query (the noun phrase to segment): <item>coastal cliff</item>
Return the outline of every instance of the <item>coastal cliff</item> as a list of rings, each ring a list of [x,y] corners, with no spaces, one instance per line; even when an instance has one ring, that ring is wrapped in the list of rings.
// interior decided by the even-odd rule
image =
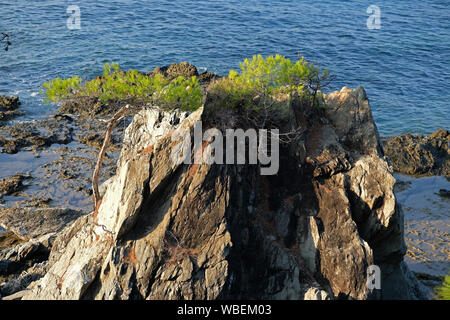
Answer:
[[[214,97],[207,96],[204,106],[193,113],[176,111],[168,113],[153,106],[140,110],[126,130],[116,174],[104,184],[102,202],[97,212],[82,216],[57,234],[49,247],[50,253],[43,277],[33,283],[18,295],[24,299],[423,299],[427,295],[403,261],[406,250],[403,231],[403,214],[393,191],[395,180],[384,156],[378,133],[364,89],[360,87],[354,90],[345,87],[341,90],[324,96],[325,107],[307,108],[298,97],[286,103],[290,112],[280,121],[287,132],[294,126],[302,129],[296,141],[280,146],[280,167],[277,175],[261,176],[257,165],[187,164],[172,162],[171,155],[176,143],[170,138],[175,130],[193,131],[197,120],[211,127],[224,117],[214,107]],[[381,289],[368,289],[367,267],[377,264],[381,271]],[[243,115],[233,111],[226,114],[227,125],[236,126]]]

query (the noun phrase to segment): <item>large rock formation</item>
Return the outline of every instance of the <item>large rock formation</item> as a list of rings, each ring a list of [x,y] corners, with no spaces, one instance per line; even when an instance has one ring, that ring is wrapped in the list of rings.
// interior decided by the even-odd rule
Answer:
[[[394,179],[383,154],[364,88],[346,89],[325,96],[326,108],[308,108],[298,98],[290,101],[288,117],[282,121],[286,133],[297,127],[301,128],[296,139],[280,146],[280,167],[277,175],[261,176],[258,165],[185,164],[172,161],[172,152],[179,142],[171,139],[175,130],[193,132],[195,121],[202,120],[204,130],[213,126],[220,112],[211,109],[211,97],[207,97],[204,107],[191,114],[178,112],[168,113],[151,107],[137,114],[126,131],[116,175],[109,180],[98,211],[80,218],[61,232],[54,242],[44,277],[32,284],[24,294],[23,299],[315,299],[424,298],[418,284],[404,263],[403,216],[393,193]],[[381,268],[381,290],[369,289],[367,285],[367,268],[374,264]],[[237,128],[241,116],[236,110],[227,110],[228,124]],[[207,150],[209,141],[204,141],[202,148]]]

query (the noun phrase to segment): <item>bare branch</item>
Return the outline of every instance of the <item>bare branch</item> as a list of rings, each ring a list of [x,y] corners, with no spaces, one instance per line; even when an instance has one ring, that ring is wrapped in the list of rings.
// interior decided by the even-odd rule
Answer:
[[[111,139],[112,131],[116,125],[124,116],[125,111],[127,111],[131,106],[127,105],[118,110],[113,116],[107,123],[108,123],[103,144],[99,154],[92,178],[92,184],[94,204],[94,211],[96,215],[101,201],[101,197],[99,192],[98,181],[103,159],[105,155],[108,146]]]

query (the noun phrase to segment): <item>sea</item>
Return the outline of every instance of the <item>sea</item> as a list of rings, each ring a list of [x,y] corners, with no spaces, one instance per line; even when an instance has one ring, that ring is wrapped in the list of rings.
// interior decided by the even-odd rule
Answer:
[[[408,132],[428,134],[440,128],[450,129],[450,0],[400,0],[392,1],[376,0],[364,1],[324,0],[320,1],[300,0],[293,1],[271,0],[226,1],[208,0],[187,1],[79,0],[62,1],[50,0],[0,0],[0,31],[9,35],[9,51],[3,51],[4,43],[0,44],[0,94],[19,95],[25,114],[11,122],[39,120],[56,112],[55,104],[45,104],[40,93],[43,82],[59,77],[63,78],[77,75],[87,79],[97,76],[106,62],[117,62],[122,68],[149,71],[155,67],[183,61],[195,64],[201,72],[206,70],[224,75],[231,69],[238,69],[240,61],[255,54],[272,55],[278,53],[294,60],[300,55],[330,71],[336,78],[325,91],[334,91],[346,86],[354,88],[361,85],[366,89],[381,136],[388,137]]]

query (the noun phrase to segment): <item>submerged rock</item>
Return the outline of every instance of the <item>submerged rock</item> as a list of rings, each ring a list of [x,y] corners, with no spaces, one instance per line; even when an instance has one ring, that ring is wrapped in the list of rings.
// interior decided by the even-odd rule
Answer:
[[[408,133],[386,140],[384,146],[384,151],[389,158],[395,172],[413,175],[443,175],[450,179],[450,134],[447,130],[441,129],[428,136],[418,135]]]
[[[442,189],[440,189],[439,192],[439,194],[441,197],[450,199],[450,190]]]
[[[289,103],[290,117],[283,122],[284,132],[300,125],[302,132],[291,144],[280,146],[280,170],[275,176],[261,176],[257,165],[185,164],[173,161],[172,153],[179,145],[179,140],[171,140],[172,133],[184,130],[192,134],[195,121],[201,120],[205,130],[214,122],[215,112],[207,101],[204,107],[192,113],[168,113],[155,108],[147,108],[138,113],[126,131],[116,175],[109,180],[98,211],[80,218],[60,232],[53,244],[45,276],[28,287],[22,299],[371,299],[408,299],[427,298],[403,261],[406,249],[403,237],[403,214],[398,205],[393,190],[395,181],[383,156],[377,131],[364,90],[344,88],[325,97],[327,109],[307,108],[298,98]],[[367,285],[367,267],[374,264],[381,268],[381,289],[369,289]],[[230,117],[231,129],[242,116],[236,109]]]

